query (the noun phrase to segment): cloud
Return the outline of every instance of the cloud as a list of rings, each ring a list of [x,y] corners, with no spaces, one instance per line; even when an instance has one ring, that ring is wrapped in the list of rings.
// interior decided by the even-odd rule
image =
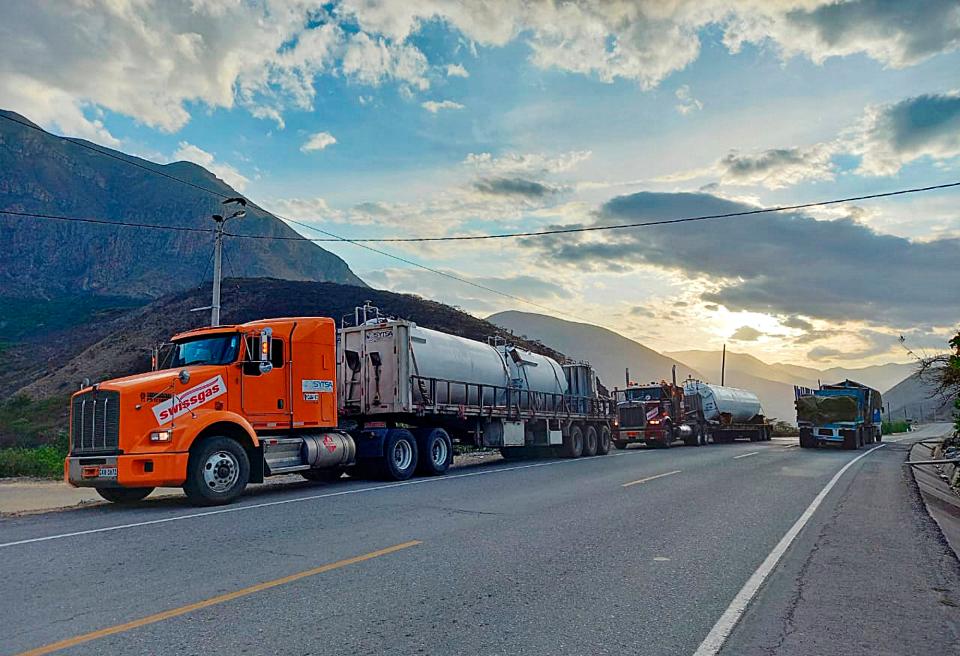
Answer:
[[[310,136],[300,149],[304,153],[323,150],[337,142],[336,138],[328,132],[319,132]]]
[[[515,308],[518,302],[452,279],[439,277],[435,274],[411,268],[387,268],[362,273],[362,278],[370,284],[397,292],[412,293],[461,307],[476,314],[485,316],[496,311]],[[570,298],[571,292],[567,287],[536,277],[524,274],[500,276],[468,276],[459,271],[440,269],[445,272],[479,285],[535,301],[544,302],[556,301]]]
[[[541,175],[563,173],[573,169],[592,156],[591,151],[570,151],[556,155],[550,155],[543,153],[507,153],[496,158],[490,153],[471,153],[464,159],[464,164],[473,167],[482,172],[501,175],[510,174],[526,174]]]
[[[708,167],[677,172],[657,178],[661,182],[677,182],[709,177],[719,178],[720,184],[739,186],[760,186],[770,189],[777,189],[809,181],[833,180],[837,169],[833,158],[844,153],[862,158],[856,173],[881,176],[895,175],[905,165],[918,159],[928,157],[938,162],[960,157],[960,91],[938,94],[927,94],[906,98],[898,102],[868,107],[859,121],[832,140],[803,147],[774,148],[752,153],[732,151]]]
[[[738,328],[730,337],[731,340],[738,341],[755,341],[766,334],[750,326],[745,325]]]
[[[678,103],[675,107],[679,113],[686,115],[696,110],[701,110],[703,107],[703,103],[694,97],[688,85],[682,85],[676,89],[675,93]]]
[[[831,57],[862,53],[891,67],[904,67],[957,48],[960,43],[960,7],[955,0],[917,0],[909,3],[883,0],[760,2],[753,0],[676,0],[672,2],[474,2],[438,0],[390,3],[355,0],[319,5],[292,0],[223,3],[204,0],[168,0],[149,2],[0,2],[0,103],[34,117],[57,96],[64,109],[46,120],[65,128],[74,123],[87,137],[98,134],[96,125],[78,118],[88,105],[106,108],[171,133],[188,123],[193,106],[230,109],[238,104],[281,125],[287,108],[311,110],[319,76],[342,76],[353,83],[375,87],[394,81],[405,96],[430,88],[430,62],[414,41],[426,25],[440,23],[460,34],[469,46],[502,47],[514,42],[524,44],[533,66],[589,76],[607,82],[625,78],[650,89],[700,57],[700,32],[713,27],[731,52],[739,51],[746,43],[774,45],[784,57],[803,56],[820,63]],[[459,74],[459,65],[451,64],[447,75]]]
[[[539,198],[559,192],[558,189],[536,181],[519,178],[504,178],[482,178],[474,183],[474,188],[482,193],[494,195],[517,196],[528,198]]]
[[[929,157],[935,160],[943,160],[960,156],[960,93],[929,94],[908,98],[896,103],[869,108],[859,128],[854,149],[863,156],[858,172],[874,175],[891,175],[897,173],[905,164],[922,157]]]
[[[468,71],[460,64],[448,64],[446,68],[446,73],[448,77],[452,77],[469,78],[470,76]]]
[[[960,238],[919,241],[879,233],[848,218],[822,222],[800,213],[778,213],[632,230],[526,239],[521,244],[541,254],[544,262],[585,271],[629,271],[648,266],[677,273],[702,282],[701,301],[725,306],[731,311],[750,311],[778,315],[795,315],[831,321],[855,321],[891,325],[914,325],[920,316],[936,325],[954,324],[960,305],[949,281],[960,279]],[[749,210],[754,206],[700,193],[641,193],[614,198],[603,205],[587,225],[596,226]]]
[[[213,154],[185,141],[180,141],[177,151],[173,155],[174,160],[183,160],[192,162],[206,168],[239,192],[243,192],[250,180],[229,164],[217,162]]]
[[[649,318],[656,318],[656,313],[652,310],[643,306],[633,306],[629,311],[630,316],[635,316]]]
[[[736,52],[743,41],[761,42],[768,39],[779,45],[786,57],[802,55],[819,64],[829,58],[862,53],[888,66],[900,68],[916,64],[940,53],[956,49],[960,44],[960,6],[953,0],[915,0],[908,2],[885,0],[856,0],[849,2],[826,2],[810,3],[810,9],[784,7],[780,9],[764,8],[752,15],[746,12],[740,13],[730,21],[725,37],[726,44]]]
[[[720,184],[739,186],[761,186],[771,189],[778,189],[806,181],[833,180],[836,170],[831,158],[839,151],[838,143],[817,143],[811,147],[774,148],[752,153],[743,153],[732,151],[707,168],[688,170],[660,177],[658,181],[675,182],[707,177],[718,177]],[[719,183],[713,183],[702,190],[709,190],[716,187]]]
[[[464,108],[464,105],[450,100],[445,100],[441,101],[429,101],[423,102],[421,106],[429,112],[435,114],[436,114],[441,110],[459,110]]]
[[[814,329],[813,324],[808,321],[796,316],[790,316],[780,322],[785,327],[806,331],[810,331]]]

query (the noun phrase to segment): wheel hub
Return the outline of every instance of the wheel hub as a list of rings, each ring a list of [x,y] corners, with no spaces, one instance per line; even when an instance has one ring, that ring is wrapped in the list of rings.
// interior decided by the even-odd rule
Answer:
[[[208,488],[215,492],[224,492],[228,490],[235,484],[239,477],[239,464],[236,458],[230,453],[226,451],[217,451],[209,456],[204,465],[204,481]]]

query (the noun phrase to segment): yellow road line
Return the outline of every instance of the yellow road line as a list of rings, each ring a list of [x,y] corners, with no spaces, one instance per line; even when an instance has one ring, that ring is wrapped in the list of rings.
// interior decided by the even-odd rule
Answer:
[[[422,544],[420,540],[413,540],[362,555],[349,558],[298,573],[251,586],[194,603],[161,612],[122,624],[109,627],[22,652],[19,656],[36,656],[47,654],[79,645],[91,641],[131,630],[223,603],[320,574],[369,560]]]
[[[623,484],[622,487],[628,487],[664,477],[676,474],[681,473],[681,469],[659,474]]]

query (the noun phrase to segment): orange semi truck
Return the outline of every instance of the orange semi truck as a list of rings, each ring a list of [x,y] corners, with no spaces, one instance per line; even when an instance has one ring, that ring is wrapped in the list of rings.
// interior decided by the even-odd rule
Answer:
[[[224,504],[236,499],[249,483],[262,482],[266,476],[297,472],[311,480],[337,479],[346,471],[378,474],[389,479],[404,480],[416,473],[443,474],[452,462],[454,440],[498,448],[505,453],[542,446],[569,457],[607,453],[611,445],[612,403],[598,394],[594,372],[587,364],[561,365],[551,359],[510,346],[487,344],[419,327],[410,321],[381,318],[375,307],[357,308],[355,325],[337,328],[333,319],[313,317],[281,318],[188,331],[175,336],[166,368],[82,387],[71,399],[70,422],[71,449],[65,463],[65,479],[73,486],[94,487],[107,500],[123,503],[141,500],[157,487],[182,486],[190,501],[203,505]]]

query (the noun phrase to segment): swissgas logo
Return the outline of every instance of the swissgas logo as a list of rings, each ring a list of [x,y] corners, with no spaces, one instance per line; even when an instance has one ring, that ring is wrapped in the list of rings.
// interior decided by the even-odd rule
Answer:
[[[158,424],[163,424],[194,410],[211,400],[220,396],[226,392],[226,386],[222,376],[218,375],[214,378],[209,379],[187,390],[173,394],[171,398],[152,407],[153,412]]]

